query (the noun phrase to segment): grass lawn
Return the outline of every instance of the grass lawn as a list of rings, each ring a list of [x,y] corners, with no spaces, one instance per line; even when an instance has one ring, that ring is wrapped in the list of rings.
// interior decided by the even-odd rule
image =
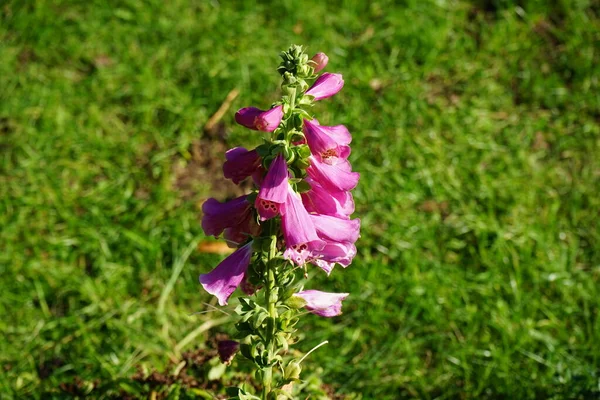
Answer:
[[[341,317],[326,320],[309,314],[301,324],[303,352],[327,338],[331,343],[310,355],[307,369],[339,393],[362,399],[436,398],[589,399],[600,397],[600,13],[598,2],[582,0],[544,1],[479,0],[475,2],[440,0],[293,2],[127,0],[115,2],[39,1],[0,1],[0,371],[0,398],[148,398],[152,393],[183,398],[206,395],[180,381],[152,383],[141,379],[153,371],[169,376],[184,361],[209,349],[211,338],[233,330],[227,316],[219,312],[204,313],[215,300],[201,290],[197,275],[209,271],[224,255],[214,254],[199,225],[201,204],[209,195],[222,199],[239,193],[223,179],[220,168],[225,148],[259,143],[260,135],[233,124],[234,110],[247,105],[266,107],[279,96],[278,53],[293,43],[307,45],[310,52],[325,51],[330,57],[329,71],[343,73],[347,85],[338,96],[319,103],[316,111],[322,124],[346,124],[354,135],[352,161],[363,176],[354,196],[363,226],[358,255],[350,269],[336,269],[329,278],[314,268],[312,278],[325,290],[351,292]],[[206,130],[209,119],[229,96],[230,104],[221,120]]]

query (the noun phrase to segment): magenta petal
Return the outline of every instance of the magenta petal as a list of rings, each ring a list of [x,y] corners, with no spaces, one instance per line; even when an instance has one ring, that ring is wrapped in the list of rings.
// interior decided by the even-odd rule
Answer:
[[[346,160],[334,165],[330,165],[322,162],[313,156],[309,156],[311,164],[307,171],[310,177],[315,180],[328,190],[333,191],[348,191],[354,189],[358,183],[360,174],[356,172],[352,172],[350,163]]]
[[[327,55],[324,53],[320,52],[316,54],[310,60],[314,62],[314,72],[317,73],[324,69],[328,63],[329,59]]]
[[[267,111],[263,112],[256,117],[255,122],[256,129],[266,132],[271,132],[275,130],[279,125],[283,117],[283,106],[279,105]]]
[[[318,237],[313,223],[308,213],[304,207],[298,195],[289,186],[289,193],[284,207],[284,211],[282,215],[282,228],[287,249],[284,253],[284,258],[293,260],[297,265],[302,265],[310,257],[311,252],[323,248],[325,242]]]
[[[334,317],[342,314],[342,301],[348,297],[349,293],[331,293],[314,290],[304,290],[306,291],[299,292],[293,295],[303,299],[306,303],[305,308],[312,313],[324,317]]]
[[[221,262],[220,264],[209,273],[200,275],[200,282],[206,291],[211,294],[216,296],[220,305],[227,305],[228,299],[242,281],[249,265],[252,253],[252,242],[249,243],[240,248]]]
[[[318,121],[312,121],[305,120],[303,129],[307,143],[313,155],[318,155],[323,162],[329,164],[336,164],[340,161],[346,159],[350,153],[350,147],[343,143],[339,143],[336,141],[336,137],[330,134],[331,127],[323,126],[318,124]],[[344,142],[347,140],[343,137]]]
[[[288,196],[288,173],[287,164],[283,155],[280,153],[272,163],[261,185],[260,190],[256,199],[255,206],[262,220],[270,219],[280,213],[280,208],[285,202]]]
[[[249,151],[242,147],[238,147],[228,150],[225,155],[226,160],[223,166],[223,170],[225,178],[230,179],[236,184],[238,184],[243,180],[257,172],[260,168],[261,160],[256,150]]]
[[[324,215],[309,215],[312,221],[319,237],[325,240],[344,243],[354,243],[360,237],[360,219],[352,219],[354,220],[336,218],[336,217]]]
[[[255,124],[256,118],[264,111],[254,107],[247,107],[241,109],[236,112],[235,117],[235,121],[239,124],[246,127],[254,130],[258,130]]]
[[[309,191],[302,194],[303,203],[309,213],[313,213],[334,216],[338,218],[348,219],[354,211],[355,206],[352,194],[348,191],[329,191],[324,188],[318,183],[309,177],[305,180],[312,187]]]
[[[248,203],[245,195],[227,202],[221,203],[213,198],[208,199],[202,206],[203,215],[202,220],[202,227],[206,235],[218,236],[227,228],[233,227],[237,225],[251,214],[250,209],[250,203]]]
[[[319,100],[330,97],[334,95],[340,91],[344,85],[344,82],[341,74],[328,73],[324,73],[319,77],[311,87],[304,94],[314,96],[314,100]]]
[[[327,268],[332,269],[332,265],[337,263],[341,265],[345,268],[351,264],[357,252],[355,245],[351,243],[343,243],[327,242],[323,249],[313,252],[313,257],[316,257],[311,262],[327,271],[324,266],[324,263]]]

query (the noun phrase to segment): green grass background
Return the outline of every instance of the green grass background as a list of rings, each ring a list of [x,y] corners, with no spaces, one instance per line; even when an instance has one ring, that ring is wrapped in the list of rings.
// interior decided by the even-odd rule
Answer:
[[[588,399],[600,397],[600,230],[598,224],[600,204],[600,3],[578,0],[542,1],[339,1],[319,2],[183,1],[0,1],[0,364],[0,398],[64,398],[59,385],[78,377],[85,382],[103,381],[88,397],[107,396],[141,366],[161,370],[182,351],[200,347],[216,332],[231,332],[231,325],[218,313],[191,315],[213,300],[200,287],[196,278],[223,258],[195,250],[204,239],[199,223],[200,203],[208,196],[225,197],[219,190],[220,175],[190,181],[182,192],[177,172],[191,163],[191,147],[205,136],[202,128],[234,87],[241,92],[223,119],[228,146],[257,143],[259,136],[232,123],[236,108],[251,105],[266,107],[279,96],[278,53],[293,42],[330,55],[329,71],[343,73],[347,85],[339,95],[319,103],[315,111],[323,124],[346,124],[354,135],[352,163],[363,175],[355,197],[363,228],[356,260],[348,270],[336,269],[329,279],[313,268],[313,287],[351,293],[341,317],[331,320],[308,315],[300,326],[306,337],[299,349],[306,351],[326,338],[331,343],[311,355],[307,367],[342,393],[354,393],[365,399],[438,398]],[[223,148],[205,139],[203,151],[221,161]]]

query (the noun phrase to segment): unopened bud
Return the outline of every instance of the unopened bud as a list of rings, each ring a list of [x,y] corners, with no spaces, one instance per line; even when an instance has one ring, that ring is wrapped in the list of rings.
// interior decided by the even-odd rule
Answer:
[[[321,52],[316,54],[311,58],[311,60],[314,64],[314,72],[317,73],[324,69],[328,63],[328,56],[324,53]]]

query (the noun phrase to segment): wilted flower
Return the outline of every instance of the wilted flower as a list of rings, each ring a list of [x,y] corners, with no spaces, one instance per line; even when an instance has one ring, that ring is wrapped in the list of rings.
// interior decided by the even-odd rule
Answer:
[[[230,364],[238,350],[239,350],[240,344],[239,342],[232,340],[223,340],[218,342],[218,353],[221,361],[226,364]]]
[[[327,73],[322,74],[306,92],[305,94],[308,95],[314,96],[314,100],[316,101],[333,96],[341,90],[344,85],[344,82],[341,74]]]
[[[240,109],[235,115],[235,119],[237,123],[251,129],[267,132],[273,132],[279,125],[283,116],[283,107],[280,105],[269,110],[264,111],[254,107],[248,107]]]
[[[293,295],[303,299],[306,303],[305,308],[312,313],[324,317],[334,317],[342,314],[341,307],[342,309],[342,301],[348,297],[349,293],[331,293],[314,290],[304,290]]]

